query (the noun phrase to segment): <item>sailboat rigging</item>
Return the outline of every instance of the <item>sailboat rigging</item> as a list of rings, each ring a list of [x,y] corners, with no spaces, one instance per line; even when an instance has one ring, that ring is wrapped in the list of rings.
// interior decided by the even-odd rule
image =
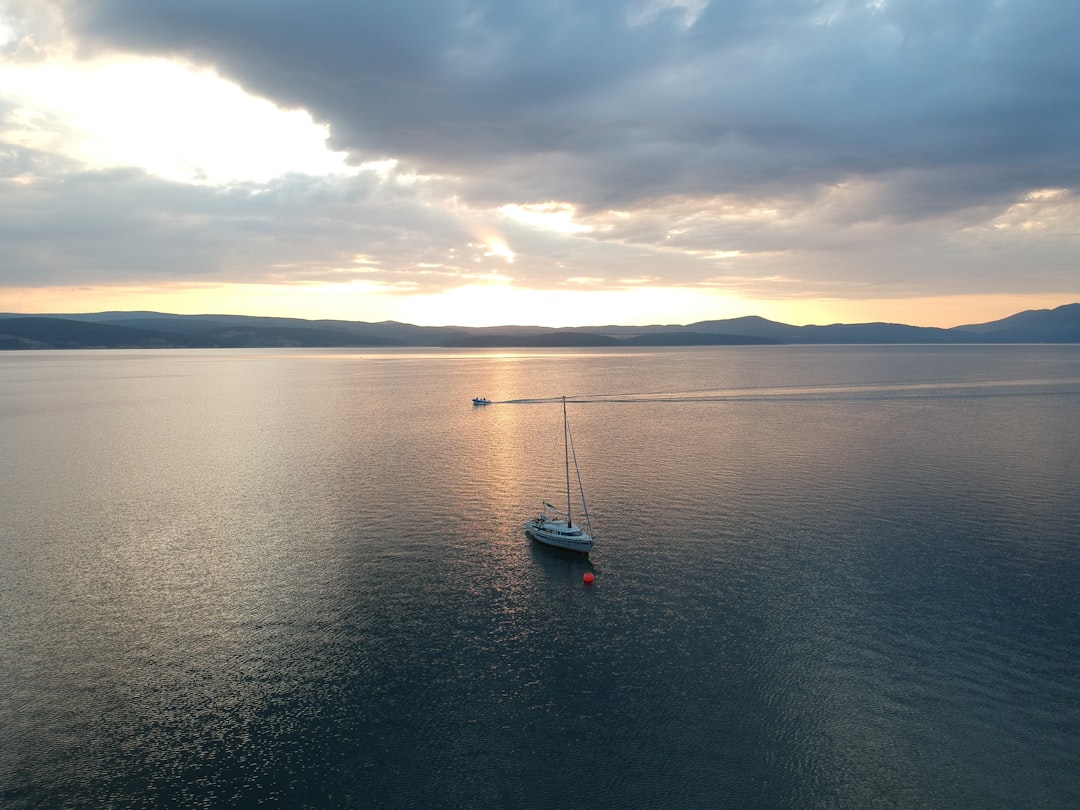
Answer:
[[[565,513],[546,501],[542,502],[543,508],[540,514],[525,524],[525,534],[540,543],[558,548],[585,553],[591,551],[594,542],[582,483],[566,409],[566,397],[562,396],[564,431],[564,459],[566,479],[566,508]],[[569,468],[572,456],[582,505],[582,511],[588,531],[584,531],[580,525],[574,525],[571,514],[572,506]],[[563,517],[552,517],[549,512]]]

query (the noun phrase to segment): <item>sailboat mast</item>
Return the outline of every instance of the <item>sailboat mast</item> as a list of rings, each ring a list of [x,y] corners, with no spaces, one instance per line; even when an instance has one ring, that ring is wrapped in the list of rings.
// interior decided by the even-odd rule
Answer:
[[[569,475],[569,436],[568,421],[566,407],[566,398],[563,394],[562,399],[564,422],[564,447],[566,478],[567,510],[567,524],[568,528],[572,525],[571,512],[570,480]]]

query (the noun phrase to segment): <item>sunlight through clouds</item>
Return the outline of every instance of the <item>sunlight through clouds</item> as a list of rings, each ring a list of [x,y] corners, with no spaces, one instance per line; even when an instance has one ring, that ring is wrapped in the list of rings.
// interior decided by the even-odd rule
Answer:
[[[249,96],[238,86],[209,71],[160,59],[129,58],[87,63],[72,61],[48,64],[0,64],[0,96],[16,106],[2,123],[2,138],[9,143],[71,158],[92,168],[135,167],[175,182],[221,185],[239,181],[264,182],[289,172],[316,175],[355,173],[356,169],[345,164],[346,155],[327,149],[328,127],[316,124],[305,110],[283,110],[266,100]]]
[[[1076,236],[1080,231],[1080,203],[1067,189],[1041,189],[1030,192],[1022,199],[1011,206],[990,224],[991,230],[1002,231],[1055,231],[1062,235],[1066,233]]]
[[[573,222],[577,210],[574,205],[562,202],[549,202],[541,204],[507,204],[499,208],[499,213],[520,223],[542,230],[565,234],[587,233],[594,230],[594,226]]]
[[[490,238],[486,240],[487,251],[484,254],[485,257],[496,257],[504,259],[508,263],[513,263],[515,259],[516,255],[509,247],[506,243],[496,238]]]

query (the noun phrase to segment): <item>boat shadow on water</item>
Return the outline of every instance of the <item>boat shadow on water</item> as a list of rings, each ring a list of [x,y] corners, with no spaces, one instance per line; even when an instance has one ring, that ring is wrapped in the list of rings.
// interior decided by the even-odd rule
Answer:
[[[532,539],[526,535],[526,541],[529,545],[529,553],[532,560],[542,568],[549,579],[560,580],[570,577],[579,581],[586,571],[596,573],[596,567],[588,554],[567,550],[546,545]]]

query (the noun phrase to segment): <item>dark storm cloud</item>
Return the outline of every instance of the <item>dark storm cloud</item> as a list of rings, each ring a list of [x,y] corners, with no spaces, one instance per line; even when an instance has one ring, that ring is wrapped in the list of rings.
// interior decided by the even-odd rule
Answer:
[[[87,47],[186,55],[285,105],[301,106],[331,124],[335,147],[352,150],[359,160],[391,155],[420,170],[467,176],[463,190],[478,200],[572,199],[588,207],[631,206],[640,200],[671,194],[766,193],[906,170],[942,172],[931,202],[936,210],[969,206],[975,176],[980,200],[1009,197],[1029,188],[1080,185],[1080,63],[1073,33],[1080,27],[1080,4],[1047,0],[836,2],[797,0],[712,2],[695,18],[685,9],[631,2],[447,2],[443,0],[266,2],[262,0],[81,0],[67,4],[71,29]],[[916,197],[902,214],[920,216],[929,197]]]

